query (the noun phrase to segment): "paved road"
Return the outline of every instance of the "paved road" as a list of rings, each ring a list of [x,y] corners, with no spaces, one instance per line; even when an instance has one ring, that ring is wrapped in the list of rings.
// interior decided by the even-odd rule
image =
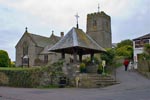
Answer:
[[[0,100],[150,100],[150,80],[147,79],[135,72],[125,72],[123,68],[124,67],[122,67],[117,70],[117,80],[121,81],[120,82],[120,84],[104,88],[92,89],[65,88],[59,89],[30,89],[18,88],[0,87],[0,97],[1,95]]]

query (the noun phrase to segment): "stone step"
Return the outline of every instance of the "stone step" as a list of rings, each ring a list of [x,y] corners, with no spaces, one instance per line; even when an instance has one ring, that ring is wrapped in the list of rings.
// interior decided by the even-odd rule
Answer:
[[[83,77],[84,75],[84,79],[82,76],[81,80],[82,82],[80,82],[87,85],[88,84],[90,85],[86,87],[89,87],[94,88],[107,86],[116,84],[117,82],[109,75],[105,76],[97,74],[84,74]],[[87,84],[83,82],[85,82],[85,81],[82,80],[82,77],[84,80],[85,78],[88,83]]]
[[[97,77],[88,77],[89,79],[94,80],[115,80],[113,78],[109,78]]]
[[[93,82],[117,82],[114,80],[90,80]]]
[[[96,75],[98,76],[94,75],[96,76],[92,75],[93,76],[89,75],[87,77],[92,80],[115,80],[110,76],[104,76]]]

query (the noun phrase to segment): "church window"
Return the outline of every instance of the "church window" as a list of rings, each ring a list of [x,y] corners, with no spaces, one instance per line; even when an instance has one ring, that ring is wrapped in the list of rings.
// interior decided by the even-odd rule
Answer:
[[[27,42],[24,42],[23,47],[23,56],[28,55],[28,46]]]
[[[48,55],[44,55],[44,63],[48,63]]]

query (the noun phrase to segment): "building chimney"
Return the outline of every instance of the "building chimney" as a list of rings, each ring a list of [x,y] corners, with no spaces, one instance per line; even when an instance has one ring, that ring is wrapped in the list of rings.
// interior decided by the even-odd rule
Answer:
[[[61,32],[60,34],[62,39],[64,36],[64,32]]]

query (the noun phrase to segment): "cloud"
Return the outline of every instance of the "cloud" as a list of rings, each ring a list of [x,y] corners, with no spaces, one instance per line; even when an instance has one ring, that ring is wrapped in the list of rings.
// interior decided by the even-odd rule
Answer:
[[[71,27],[76,26],[76,20],[74,16],[77,12],[80,16],[79,21],[79,27],[83,29],[86,33],[86,15],[89,13],[93,13],[98,11],[98,2],[100,5],[100,10],[104,10],[107,14],[111,16],[112,24],[112,30],[113,42],[118,42],[121,40],[129,38],[131,39],[137,36],[142,35],[150,31],[149,27],[150,25],[150,19],[149,21],[150,14],[150,10],[149,12],[150,6],[149,7],[150,1],[146,0],[60,0],[25,0],[0,0],[0,14],[1,12],[0,21],[1,21],[0,26],[1,27],[0,32],[0,37],[3,37],[0,41],[6,44],[6,46],[0,46],[0,48],[7,48],[7,49],[14,60],[15,50],[14,52],[10,51],[15,48],[14,47],[23,34],[24,33],[24,29],[27,25],[29,32],[46,36],[50,36],[52,30],[54,30],[57,35],[63,30],[66,34],[70,29]],[[13,39],[13,42],[10,40]]]

